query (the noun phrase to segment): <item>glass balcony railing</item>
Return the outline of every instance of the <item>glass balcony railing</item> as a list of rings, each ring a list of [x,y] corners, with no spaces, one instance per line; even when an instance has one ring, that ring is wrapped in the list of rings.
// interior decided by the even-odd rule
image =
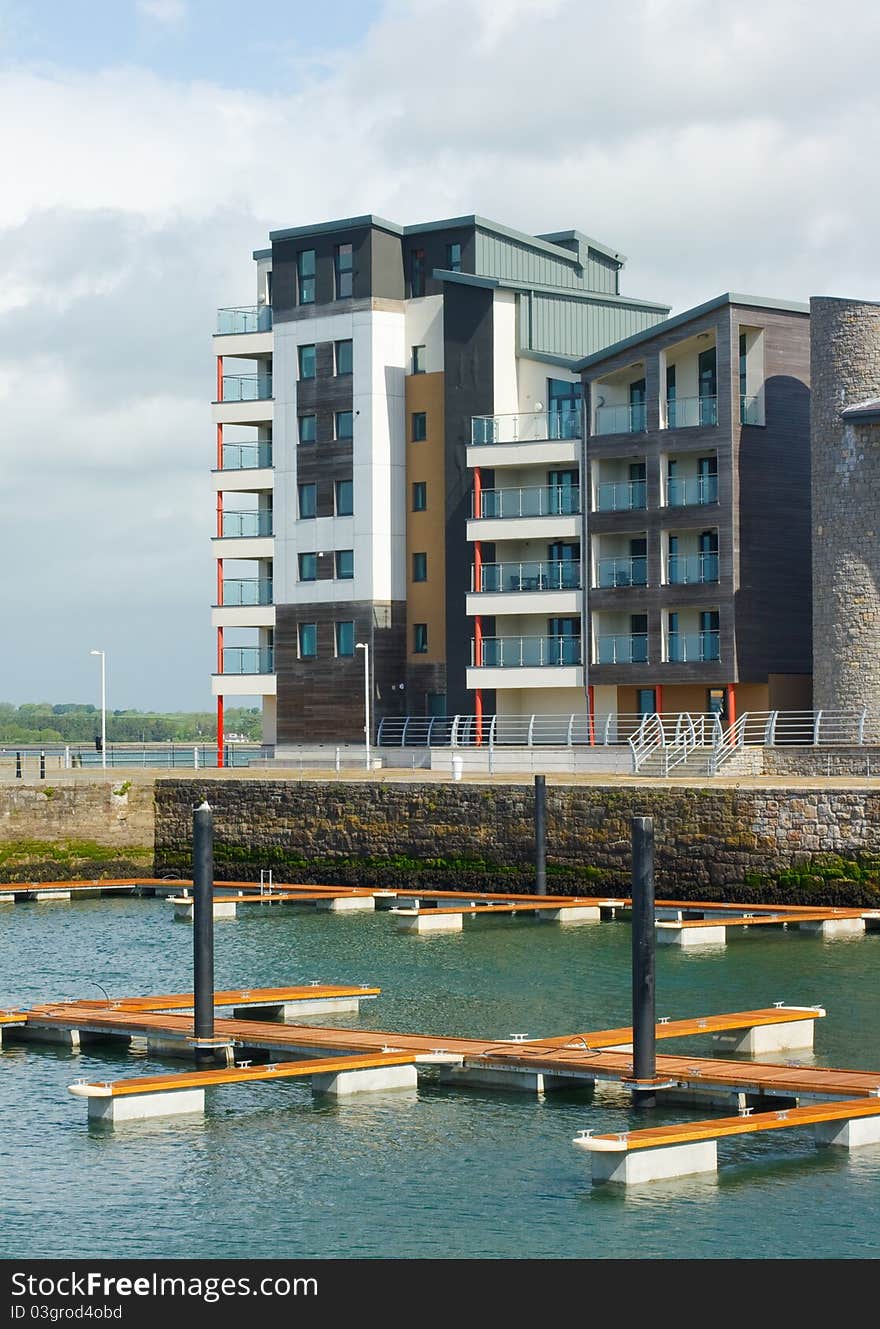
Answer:
[[[529,592],[579,589],[581,584],[581,566],[579,561],[525,562],[508,562],[482,564],[478,577],[476,568],[472,567],[471,590],[479,592]]]
[[[635,586],[642,587],[647,585],[647,555],[638,555],[627,557],[607,557],[599,559],[597,567],[598,580],[597,584],[599,588],[631,587]]]
[[[699,397],[668,399],[666,404],[667,410],[667,429],[716,426],[718,422],[717,396],[701,396]]]
[[[752,396],[741,395],[740,400],[741,423],[745,425],[762,425],[764,422],[761,416],[759,398]]]
[[[273,602],[273,584],[271,579],[249,578],[251,579],[227,579],[223,581],[223,607],[271,606]]]
[[[671,662],[682,663],[719,661],[720,657],[719,631],[702,631],[695,633],[670,633],[667,640],[667,659]]]
[[[647,428],[646,403],[603,405],[596,407],[596,435],[622,433],[645,432]]]
[[[719,561],[717,551],[708,551],[690,555],[670,554],[668,558],[667,578],[668,584],[679,585],[717,582],[719,578]]]
[[[258,511],[224,511],[222,515],[222,538],[250,538],[272,536],[273,532],[273,515],[271,510],[262,510]]]
[[[579,439],[581,435],[581,423],[580,410],[521,413],[471,417],[471,446],[491,444]]]
[[[667,481],[667,506],[695,506],[718,502],[718,478],[715,473],[686,478],[670,477]]]
[[[648,641],[647,634],[614,634],[597,636],[597,664],[631,664],[648,662]]]
[[[222,380],[223,390],[222,402],[242,402],[272,399],[272,374],[245,374],[243,375],[224,375]]]
[[[272,468],[273,464],[272,441],[268,440],[242,444],[238,443],[223,444],[222,457],[222,470],[238,470]]]
[[[272,308],[268,305],[219,308],[217,316],[217,335],[227,335],[266,332],[272,330]]]
[[[250,675],[270,674],[274,672],[274,649],[270,647],[229,647],[223,649],[223,674]]]
[[[485,489],[480,494],[479,505],[472,503],[472,513],[475,518],[487,519],[541,517],[547,516],[576,515],[580,513],[580,491],[578,487],[562,486],[534,486],[521,488]]]
[[[646,480],[640,479],[635,481],[602,482],[597,485],[596,506],[597,511],[619,511],[646,508]]]
[[[476,660],[476,645],[472,640],[471,663],[475,666],[504,668],[525,667],[557,667],[577,665],[581,663],[581,640],[578,635],[540,637],[534,636],[504,636],[483,638],[481,645],[481,658]]]

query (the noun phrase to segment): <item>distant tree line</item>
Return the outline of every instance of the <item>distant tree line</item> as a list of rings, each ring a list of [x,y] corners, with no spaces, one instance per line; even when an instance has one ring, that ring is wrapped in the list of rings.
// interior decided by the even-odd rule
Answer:
[[[66,744],[92,743],[101,734],[101,711],[95,705],[34,703],[17,706],[0,702],[0,745],[62,742]],[[152,743],[164,741],[207,742],[216,739],[216,715],[211,712],[192,712],[158,713],[129,710],[107,711],[107,743]],[[226,735],[237,734],[254,741],[260,741],[261,719],[259,708],[227,708],[224,715]]]

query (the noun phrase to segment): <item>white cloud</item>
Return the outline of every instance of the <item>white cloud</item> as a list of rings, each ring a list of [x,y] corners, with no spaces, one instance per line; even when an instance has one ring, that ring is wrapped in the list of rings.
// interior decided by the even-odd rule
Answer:
[[[208,698],[210,571],[211,331],[214,307],[253,299],[251,249],[265,245],[268,229],[372,211],[406,222],[477,211],[534,232],[576,226],[630,254],[623,291],[685,307],[729,289],[802,300],[817,292],[880,297],[873,232],[880,188],[873,169],[880,105],[875,69],[880,10],[859,0],[747,3],[728,11],[693,0],[563,5],[557,0],[404,0],[391,5],[357,48],[301,68],[295,93],[262,92],[258,70],[243,88],[170,81],[141,68],[111,66],[97,73],[9,68],[0,87],[0,118],[17,128],[4,141],[4,173],[16,186],[0,192],[0,373],[5,425],[0,463],[10,487],[3,532],[17,550],[31,548],[35,513],[41,521],[38,554],[20,560],[17,586],[39,588],[38,602],[16,592],[13,631],[27,636],[33,604],[93,636],[93,606],[124,586],[120,623],[135,613],[155,613],[155,632],[137,643],[126,677],[122,646],[115,655],[117,688],[130,681],[129,703],[151,703],[173,620],[181,703]],[[139,9],[165,24],[187,16],[173,0],[148,0]],[[49,659],[42,693],[60,696],[68,685]],[[24,697],[34,676],[30,664],[8,687]]]
[[[184,0],[137,0],[137,9],[140,14],[163,25],[179,26],[187,19],[188,7]]]

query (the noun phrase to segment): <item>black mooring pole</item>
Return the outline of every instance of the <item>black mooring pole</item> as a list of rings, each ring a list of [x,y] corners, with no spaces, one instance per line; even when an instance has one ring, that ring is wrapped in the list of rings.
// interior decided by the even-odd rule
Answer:
[[[17,751],[16,754],[16,760],[15,777],[19,779],[22,778],[22,772],[21,753]]]
[[[41,780],[45,778],[45,752],[41,750],[40,755],[39,777]]]
[[[539,895],[547,895],[546,870],[546,779],[544,775],[534,775],[534,820],[535,842],[535,893]]]
[[[651,1081],[656,1075],[655,1025],[656,1021],[655,978],[655,945],[654,838],[653,818],[646,816],[632,817],[632,1021],[633,1029],[633,1078],[637,1081]],[[640,1107],[655,1107],[656,1098],[653,1090],[633,1089],[633,1106]]]
[[[193,866],[194,908],[193,923],[194,945],[194,1035],[196,1039],[214,1039],[213,908],[213,812],[206,800],[193,813]],[[196,1050],[196,1060],[213,1060],[212,1050]]]

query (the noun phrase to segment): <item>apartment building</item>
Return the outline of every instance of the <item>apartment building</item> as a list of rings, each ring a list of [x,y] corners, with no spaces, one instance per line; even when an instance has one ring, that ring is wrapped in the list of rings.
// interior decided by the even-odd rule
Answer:
[[[587,554],[581,604],[582,642],[560,641],[559,651],[583,652],[592,713],[602,715],[716,711],[730,724],[738,711],[807,710],[811,705],[810,332],[809,306],[728,293],[580,360],[585,404],[584,482],[587,495],[580,537]],[[571,690],[553,702],[574,704],[578,677],[573,665]]]
[[[669,308],[620,294],[623,254],[575,230],[531,236],[475,215],[404,227],[371,215],[271,232],[271,248],[256,251],[257,303],[219,310],[216,336],[216,598],[217,663],[213,681],[221,733],[224,697],[259,695],[263,700],[264,742],[268,750],[305,742],[363,740],[367,698],[374,730],[383,716],[487,712],[498,704],[493,682],[477,677],[503,647],[506,621],[550,621],[553,636],[565,638],[578,611],[580,380],[577,359],[658,324]]]

